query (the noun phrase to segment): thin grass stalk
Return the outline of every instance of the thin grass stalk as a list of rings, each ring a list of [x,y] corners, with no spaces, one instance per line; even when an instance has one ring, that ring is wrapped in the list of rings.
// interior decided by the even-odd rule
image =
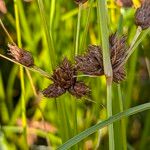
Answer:
[[[22,120],[23,132],[24,140],[26,148],[27,149],[28,149],[27,138],[27,127],[26,112],[26,107],[25,96],[25,92],[24,77],[24,72],[23,67],[20,66],[20,71],[21,87],[21,92],[22,90],[21,97],[21,102],[22,116]],[[14,0],[14,6],[15,14],[16,26],[17,38],[18,46],[21,47],[22,47],[21,38],[21,34],[19,20],[19,16],[17,2],[18,1]]]
[[[22,30],[24,34],[24,38],[26,42],[26,44],[27,42],[29,46],[30,45],[32,44],[32,36],[29,26],[28,22],[25,15],[24,8],[22,2],[22,0],[19,0],[18,2],[17,0],[17,4],[19,9],[18,9],[20,16],[19,15],[20,19],[20,23],[22,28]]]
[[[87,36],[89,25],[90,21],[88,20],[90,20],[90,16],[92,8],[92,6],[94,2],[94,0],[90,0],[89,3],[88,14],[87,15],[85,29],[84,30],[82,39],[81,44],[81,50],[84,50],[85,48]]]
[[[150,102],[148,103],[147,103],[140,105],[130,108],[129,109],[122,112],[118,113],[107,119],[87,129],[75,136],[69,140],[59,147],[58,146],[57,150],[66,150],[70,148],[71,147],[84,139],[90,135],[103,128],[121,119],[125,117],[129,117],[130,116],[138,113],[141,112],[148,110],[150,110]]]
[[[43,0],[37,0],[38,2],[38,4],[40,11],[41,16],[44,29],[46,37],[48,48],[48,52],[50,59],[51,67],[52,67],[51,71],[55,68],[56,64],[56,58],[54,44],[51,32],[49,31],[48,26],[46,19],[45,10],[43,2]]]
[[[22,64],[21,64],[18,62],[8,57],[1,54],[0,53],[0,57],[1,57],[5,59],[18,65],[25,68],[26,69],[27,69],[40,74],[42,76],[49,79],[51,78],[51,74],[50,74],[46,72],[40,68],[36,66],[30,67],[25,66]]]
[[[3,81],[1,71],[0,72],[0,92],[1,90],[0,95],[0,105],[1,109],[0,112],[2,115],[1,114],[1,119],[3,123],[7,123],[9,120],[9,114],[7,105],[5,100],[6,94],[5,96]]]
[[[79,9],[77,23],[77,29],[76,34],[75,47],[75,56],[79,55],[78,54],[79,48],[79,37],[80,29],[80,25],[81,21],[80,23],[81,19],[81,15],[82,7],[82,3],[79,4]]]
[[[81,17],[82,7],[82,3],[80,3],[79,6],[78,16],[77,21],[77,28],[76,32],[75,47],[75,56],[77,56],[79,52],[80,38],[80,34],[79,36],[80,31]],[[72,97],[73,102],[72,106],[74,119],[73,121],[74,123],[74,131],[73,135],[76,135],[77,133],[77,104],[76,99]],[[78,145],[77,145],[73,148],[76,150],[78,149]]]
[[[98,3],[98,12],[99,30],[99,34],[101,38],[101,42],[103,55],[103,59],[104,71],[106,77],[107,83],[107,114],[108,118],[112,116],[112,68],[110,59],[109,44],[109,38],[108,21],[108,17],[107,10],[106,1],[99,0],[97,1]],[[115,149],[114,140],[114,133],[113,124],[112,124],[108,126],[109,136],[109,148],[110,150],[114,150]]]
[[[123,146],[122,144],[123,150],[127,150],[127,143],[126,138],[127,140],[126,133],[126,129],[125,120],[123,117],[121,120],[121,126],[122,138],[123,142],[122,140]],[[117,87],[118,91],[119,105],[120,112],[123,112],[124,108],[123,107],[123,102],[121,90],[120,83]]]
[[[55,7],[56,3],[55,5],[56,1],[57,0],[51,0],[51,5],[50,9],[51,7],[50,12],[50,33],[52,31],[52,27],[54,16],[55,11]]]
[[[149,120],[150,116],[150,111],[149,111],[146,116],[146,118],[144,122],[144,130],[143,130],[140,142],[139,146],[140,144],[140,150],[142,150],[146,149],[146,145],[148,142],[148,140],[144,140],[148,138],[150,131],[150,127],[149,129],[150,125],[150,118]],[[145,57],[145,61],[148,73],[149,79],[150,81],[150,62],[147,57]]]

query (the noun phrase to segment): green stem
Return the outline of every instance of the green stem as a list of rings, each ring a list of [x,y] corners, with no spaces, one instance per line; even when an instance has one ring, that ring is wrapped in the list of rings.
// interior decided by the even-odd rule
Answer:
[[[142,28],[139,26],[137,29],[136,33],[129,48],[127,52],[127,56],[125,60],[125,62],[126,62],[134,51],[134,49],[133,48],[136,42],[142,31]]]
[[[30,67],[25,66],[22,64],[21,64],[18,62],[8,57],[1,54],[0,53],[0,57],[1,57],[5,59],[18,65],[25,68],[26,69],[30,70],[34,72],[36,72],[45,77],[49,79],[51,78],[51,74],[50,74],[46,72],[40,68],[36,66]]]
[[[77,28],[76,37],[75,50],[75,57],[78,53],[79,49],[79,39],[80,25],[81,15],[82,7],[82,3],[80,3],[79,6],[78,18],[77,23]]]
[[[21,101],[22,117],[22,121],[23,131],[24,139],[26,147],[26,149],[28,149],[27,138],[27,127],[26,112],[26,107],[25,96],[25,92],[24,77],[24,71],[22,66],[20,66],[20,70],[21,86],[21,92],[22,90],[21,97]],[[18,1],[14,0],[14,8],[15,12],[16,28],[17,36],[18,46],[21,47],[22,47],[21,38],[21,33],[20,29],[19,16],[17,2]]]
[[[92,8],[92,7],[94,0],[90,0],[89,3],[88,13],[87,16],[85,28],[83,34],[83,35],[81,43],[81,50],[84,50],[85,48],[86,41],[87,37],[88,30],[90,21],[88,20],[90,20],[90,16]]]
[[[113,115],[112,112],[112,86],[111,85],[107,85],[107,116],[108,118],[112,116]],[[113,124],[111,124],[108,126],[109,136],[109,150],[114,150],[114,133]]]
[[[103,57],[103,61],[104,71],[106,77],[107,83],[107,116],[108,118],[112,116],[112,69],[110,57],[109,44],[109,37],[108,20],[108,16],[107,12],[108,12],[105,0],[97,0],[98,2],[98,13],[99,29],[99,33],[101,41]],[[115,149],[114,138],[114,133],[113,124],[108,126],[109,136],[109,148],[110,150],[114,150]]]
[[[148,103],[147,103],[137,106],[130,108],[129,109],[122,112],[118,113],[107,119],[85,130],[72,138],[56,149],[59,150],[66,150],[70,148],[71,147],[84,139],[90,135],[103,128],[121,119],[125,117],[128,117],[132,115],[136,114],[140,112],[145,111],[150,109],[150,102]]]
[[[55,68],[56,64],[56,58],[54,44],[51,31],[49,31],[48,26],[46,19],[45,13],[46,15],[44,5],[42,0],[38,0],[38,3],[40,11],[41,16],[44,29],[46,37],[48,48],[48,53],[50,57],[50,61],[52,69],[51,71]]]
[[[121,120],[121,126],[122,138],[123,142],[122,140],[123,146],[122,144],[123,150],[127,150],[127,146],[126,137],[126,129],[125,120],[123,117]],[[118,90],[119,104],[120,112],[123,112],[123,108],[124,110],[123,105],[123,101],[122,97],[120,84],[117,86]]]

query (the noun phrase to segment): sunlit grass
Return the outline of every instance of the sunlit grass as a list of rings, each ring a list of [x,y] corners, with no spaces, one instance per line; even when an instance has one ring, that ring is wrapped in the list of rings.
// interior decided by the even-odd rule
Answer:
[[[150,28],[143,31],[135,26],[134,21],[134,16],[135,8],[121,8],[112,0],[108,0],[107,6],[108,11],[101,9],[103,2],[91,0],[84,4],[76,5],[74,1],[62,0],[57,1],[55,0],[40,0],[28,2],[21,0],[13,0],[14,8],[12,2],[6,1],[8,11],[0,20],[0,91],[0,149],[12,149],[14,150],[21,149],[25,150],[34,146],[44,145],[56,149],[71,149],[75,150],[82,149],[109,149],[127,150],[129,146],[134,149],[140,148],[142,150],[148,148],[149,144],[150,123],[149,119],[150,113],[144,110],[150,110],[149,97],[150,99],[149,90],[150,80],[149,76],[150,68],[149,60],[150,58],[149,51],[150,44],[149,40],[150,36]],[[50,78],[53,71],[65,57],[69,58],[73,64],[75,63],[74,59],[76,55],[83,54],[86,50],[89,44],[95,44],[100,45],[105,49],[104,56],[105,75],[107,76],[111,70],[108,51],[109,51],[108,37],[112,32],[116,32],[120,35],[125,34],[127,37],[129,52],[126,68],[127,68],[127,76],[126,80],[117,85],[113,83],[109,86],[104,76],[100,77],[85,75],[80,72],[77,76],[78,80],[84,80],[86,84],[90,86],[91,90],[91,95],[87,98],[80,99],[70,96],[68,92],[56,99],[51,99],[45,98],[41,95],[41,91],[48,86],[51,82]],[[31,67],[27,67],[12,59],[7,53],[7,43],[15,43],[19,46],[32,52],[34,59],[35,66]],[[134,0],[134,5],[136,8],[140,6],[139,0]],[[108,14],[108,19],[103,16]],[[104,25],[108,21],[108,26]],[[128,117],[134,114],[132,117]]]

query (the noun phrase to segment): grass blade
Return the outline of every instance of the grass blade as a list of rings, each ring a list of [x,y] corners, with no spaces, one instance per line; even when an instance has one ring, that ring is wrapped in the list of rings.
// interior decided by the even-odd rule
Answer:
[[[136,114],[140,112],[145,111],[150,109],[150,102],[148,103],[147,103],[137,106],[130,108],[127,110],[116,114],[102,122],[99,123],[91,127],[80,133],[74,137],[69,140],[59,147],[58,148],[57,150],[66,150],[68,149],[79,142],[87,137],[93,133],[113,123],[114,122],[119,120],[125,117],[128,117],[132,115]]]

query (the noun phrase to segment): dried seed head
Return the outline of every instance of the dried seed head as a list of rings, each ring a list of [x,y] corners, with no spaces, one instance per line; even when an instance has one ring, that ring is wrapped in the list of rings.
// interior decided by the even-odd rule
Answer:
[[[18,62],[24,65],[25,66],[30,67],[34,65],[34,60],[31,53],[27,51],[17,47],[16,45],[8,44],[9,50],[7,51],[11,52],[9,54]]]
[[[65,94],[65,89],[64,89],[60,87],[55,85],[56,84],[52,84],[50,85],[45,89],[42,91],[42,94],[46,97],[51,98],[55,98],[63,94],[64,92]]]
[[[76,80],[76,70],[75,68],[67,58],[65,58],[60,65],[54,72],[51,78],[54,83],[52,84],[47,88],[42,91],[42,92],[45,97],[51,98],[55,98],[61,95],[67,91],[74,96],[78,97],[76,98],[81,98],[82,96],[86,96],[88,93],[89,89],[84,83],[78,82]]]
[[[0,0],[0,14],[3,13],[1,14],[6,14],[7,13],[7,9],[4,1],[2,0]]]
[[[76,83],[75,84],[75,85],[71,87],[68,91],[73,95],[78,98],[79,98],[89,95],[90,91],[89,87],[87,86],[82,82],[78,82]]]
[[[76,78],[74,76],[76,75],[76,71],[74,67],[72,65],[70,61],[66,58],[62,61],[62,63],[55,71],[54,69],[54,74],[52,75],[52,79],[56,85],[57,85],[65,89],[67,89],[71,87],[71,86],[75,84],[76,80]]]
[[[82,4],[88,1],[89,0],[74,0],[76,4],[78,4],[82,3]]]
[[[117,4],[122,7],[131,7],[133,4],[132,0],[117,0]]]
[[[116,34],[112,34],[109,39],[110,47],[110,54],[112,67],[113,73],[113,81],[117,83],[125,79],[126,75],[125,71],[124,66],[121,65],[124,60],[125,60],[126,56],[126,37],[124,36],[123,35],[120,39]],[[78,56],[75,58],[76,62],[76,65],[77,69],[85,74],[90,75],[98,75],[96,76],[104,75],[102,51],[100,47],[98,47],[100,46],[90,45],[86,54],[82,56]]]
[[[89,45],[88,47],[88,51],[82,56],[78,56],[75,58],[77,70],[78,70],[84,73],[84,74],[91,75],[98,75],[98,76],[103,74],[102,59],[101,48],[98,46],[93,45]]]
[[[119,38],[116,34],[112,34],[109,39],[110,41],[110,47],[111,55],[111,59],[113,74],[113,81],[119,83],[119,82],[124,80],[126,76],[125,69],[124,70],[124,65],[122,66],[120,66],[125,59],[126,57],[126,36],[123,36]]]
[[[136,10],[135,17],[135,22],[137,26],[141,26],[142,29],[146,29],[150,27],[150,0],[146,0],[142,3],[141,7]]]

